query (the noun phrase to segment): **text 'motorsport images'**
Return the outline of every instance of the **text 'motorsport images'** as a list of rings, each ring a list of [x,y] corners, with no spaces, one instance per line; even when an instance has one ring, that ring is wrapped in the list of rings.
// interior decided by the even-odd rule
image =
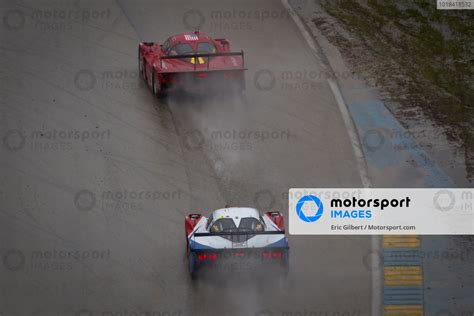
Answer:
[[[0,6],[1,62],[0,153],[0,316],[393,316],[474,316],[474,64],[474,0],[57,0],[4,0]]]

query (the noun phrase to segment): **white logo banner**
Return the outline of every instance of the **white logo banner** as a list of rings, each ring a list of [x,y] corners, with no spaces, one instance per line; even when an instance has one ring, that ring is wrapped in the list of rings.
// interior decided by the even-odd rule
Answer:
[[[296,235],[395,235],[411,234],[430,235],[453,235],[458,234],[469,235],[474,234],[474,189],[467,188],[463,189],[399,189],[323,188],[289,189],[289,233]]]

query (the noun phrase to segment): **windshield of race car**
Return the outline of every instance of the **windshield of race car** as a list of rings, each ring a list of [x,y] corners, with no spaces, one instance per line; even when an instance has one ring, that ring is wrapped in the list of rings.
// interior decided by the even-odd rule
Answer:
[[[239,231],[248,231],[253,232],[257,231],[257,232],[265,230],[261,222],[255,218],[242,218],[239,225]]]
[[[212,43],[208,42],[201,42],[203,43],[199,43],[197,47],[197,52],[200,53],[216,53],[216,49],[214,45]]]
[[[225,218],[216,220],[210,228],[210,233],[231,232],[241,231],[246,232],[254,232],[263,231],[264,229],[263,225],[258,219],[249,217],[250,218],[242,218],[240,222],[238,229],[233,220],[229,218]]]
[[[185,43],[181,43],[176,45],[172,48],[171,49],[168,54],[173,56],[176,55],[190,54],[194,53],[194,51],[190,44]]]
[[[181,43],[177,44],[172,48],[169,50],[168,55],[174,56],[179,55],[196,53],[216,53],[216,49],[214,45],[210,42],[202,42],[197,44],[197,51],[195,51],[191,45],[187,43]]]
[[[210,232],[214,233],[227,232],[232,232],[237,231],[237,228],[233,220],[228,218],[226,219],[219,219],[215,221],[212,225],[210,229]]]

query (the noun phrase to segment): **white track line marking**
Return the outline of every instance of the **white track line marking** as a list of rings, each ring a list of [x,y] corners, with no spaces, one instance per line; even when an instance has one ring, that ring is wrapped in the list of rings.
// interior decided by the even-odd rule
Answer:
[[[359,173],[363,187],[371,187],[371,185],[363,152],[357,132],[344,99],[337,83],[332,80],[328,80],[329,84],[339,108],[349,137],[357,163]],[[372,279],[372,294],[371,315],[378,316],[382,314],[382,302],[383,282],[382,270],[379,266],[381,264],[379,255],[371,255]],[[317,59],[320,60],[318,55],[319,49],[312,35],[307,30],[304,23],[288,2],[288,0],[281,0],[282,4],[288,12],[299,29]],[[381,240],[379,236],[371,235],[371,254],[381,254]]]
[[[337,83],[332,80],[327,80],[330,86],[335,98],[342,116],[354,153],[357,163],[361,180],[363,187],[367,188],[371,187],[369,178],[365,159],[358,135],[356,129],[343,98],[342,94]]]

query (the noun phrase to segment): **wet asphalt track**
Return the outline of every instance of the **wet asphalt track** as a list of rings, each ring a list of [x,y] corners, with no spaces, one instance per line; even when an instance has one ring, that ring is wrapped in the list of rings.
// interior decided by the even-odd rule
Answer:
[[[368,237],[308,237],[290,236],[291,269],[285,281],[262,271],[249,271],[244,264],[224,268],[224,276],[192,282],[186,271],[183,214],[196,211],[204,213],[227,204],[280,210],[287,214],[287,190],[292,187],[353,187],[361,185],[358,171],[341,115],[325,77],[327,72],[320,57],[313,56],[305,41],[279,1],[2,1],[0,113],[2,142],[0,158],[0,245],[1,315],[137,315],[139,311],[165,315],[301,315],[305,312],[347,315],[368,315],[370,310],[371,284],[369,261],[370,241]],[[234,50],[245,49],[247,68],[247,89],[243,96],[227,96],[204,98],[173,94],[165,101],[158,101],[137,77],[136,51],[139,40],[162,42],[168,35],[185,31],[198,26],[215,37],[227,37]],[[312,72],[312,77],[298,77],[305,69]],[[80,16],[60,16],[72,11]],[[262,19],[268,11],[273,17]]]

